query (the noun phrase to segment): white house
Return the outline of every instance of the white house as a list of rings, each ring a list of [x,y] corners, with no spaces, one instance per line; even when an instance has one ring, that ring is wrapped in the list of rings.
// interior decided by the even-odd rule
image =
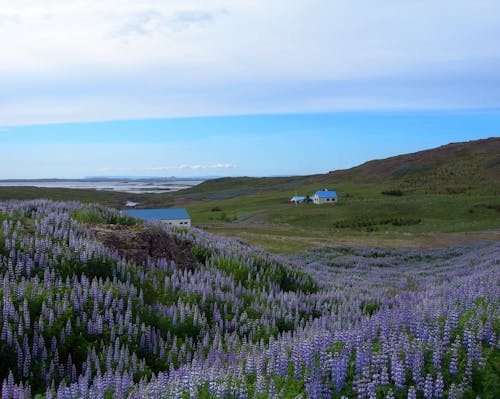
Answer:
[[[337,195],[336,191],[331,191],[327,189],[321,191],[317,191],[313,196],[313,200],[314,204],[333,204],[337,202]]]
[[[146,220],[157,220],[167,225],[175,227],[191,227],[191,219],[186,209],[184,208],[160,208],[158,209],[140,209],[122,210],[123,213],[134,217]]]

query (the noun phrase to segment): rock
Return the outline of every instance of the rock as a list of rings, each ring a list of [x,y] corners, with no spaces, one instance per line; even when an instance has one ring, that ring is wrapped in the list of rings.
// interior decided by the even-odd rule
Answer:
[[[97,227],[92,229],[96,235],[104,244],[107,247],[118,252],[118,254],[130,262],[140,265],[147,265],[148,258],[154,261],[164,258],[170,261],[174,261],[177,267],[181,269],[194,270],[197,264],[192,251],[192,245],[190,241],[180,239],[174,235],[170,234],[159,228],[147,227],[138,231],[126,227],[116,226]]]

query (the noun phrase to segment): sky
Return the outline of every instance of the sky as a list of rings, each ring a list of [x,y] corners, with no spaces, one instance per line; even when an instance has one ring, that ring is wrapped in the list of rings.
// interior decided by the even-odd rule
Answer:
[[[0,11],[0,178],[71,177],[107,174],[134,175],[263,175],[315,173],[350,166],[371,159],[463,140],[499,135],[500,85],[500,2],[496,0],[376,0],[273,0],[43,0],[1,0]]]
[[[366,161],[431,148],[451,142],[472,140],[500,135],[500,113],[428,112],[356,112],[198,117],[86,123],[10,126],[0,132],[1,151],[0,164],[0,179],[17,178],[79,178],[91,176],[260,176],[326,173],[333,170],[351,167]]]

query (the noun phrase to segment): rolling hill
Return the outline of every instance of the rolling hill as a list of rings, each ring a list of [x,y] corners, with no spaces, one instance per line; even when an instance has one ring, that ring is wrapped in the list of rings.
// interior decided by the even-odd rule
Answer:
[[[373,160],[346,171],[331,172],[329,178],[332,182],[347,179],[358,182],[377,183],[389,182],[409,189],[418,188],[436,192],[455,192],[459,190],[465,191],[488,187],[497,189],[500,185],[500,137],[473,141],[449,144],[437,148],[389,158],[381,160]]]
[[[483,190],[497,193],[500,188],[500,136],[486,139],[467,142],[453,143],[436,148],[379,160],[373,160],[356,167],[344,170],[338,170],[323,174],[305,176],[253,178],[249,177],[227,178],[209,180],[197,186],[172,194],[177,197],[193,199],[229,199],[237,196],[271,192],[288,192],[305,187],[321,187],[325,185],[346,184],[354,183],[384,187],[399,186],[405,189],[419,189],[437,193],[448,192]]]

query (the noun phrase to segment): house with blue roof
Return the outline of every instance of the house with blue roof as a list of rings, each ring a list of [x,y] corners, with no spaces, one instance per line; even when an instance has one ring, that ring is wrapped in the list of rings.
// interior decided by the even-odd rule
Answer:
[[[337,195],[336,191],[331,191],[327,189],[325,189],[321,191],[317,191],[313,196],[313,200],[314,204],[335,204],[337,201]]]
[[[301,196],[295,195],[297,196],[293,196],[290,201],[291,202],[296,204],[305,202],[307,199],[307,197],[305,196]]]
[[[191,220],[190,216],[185,208],[159,208],[157,209],[137,209],[123,210],[122,212],[127,215],[145,220],[159,221],[169,226],[178,227],[191,227]]]

